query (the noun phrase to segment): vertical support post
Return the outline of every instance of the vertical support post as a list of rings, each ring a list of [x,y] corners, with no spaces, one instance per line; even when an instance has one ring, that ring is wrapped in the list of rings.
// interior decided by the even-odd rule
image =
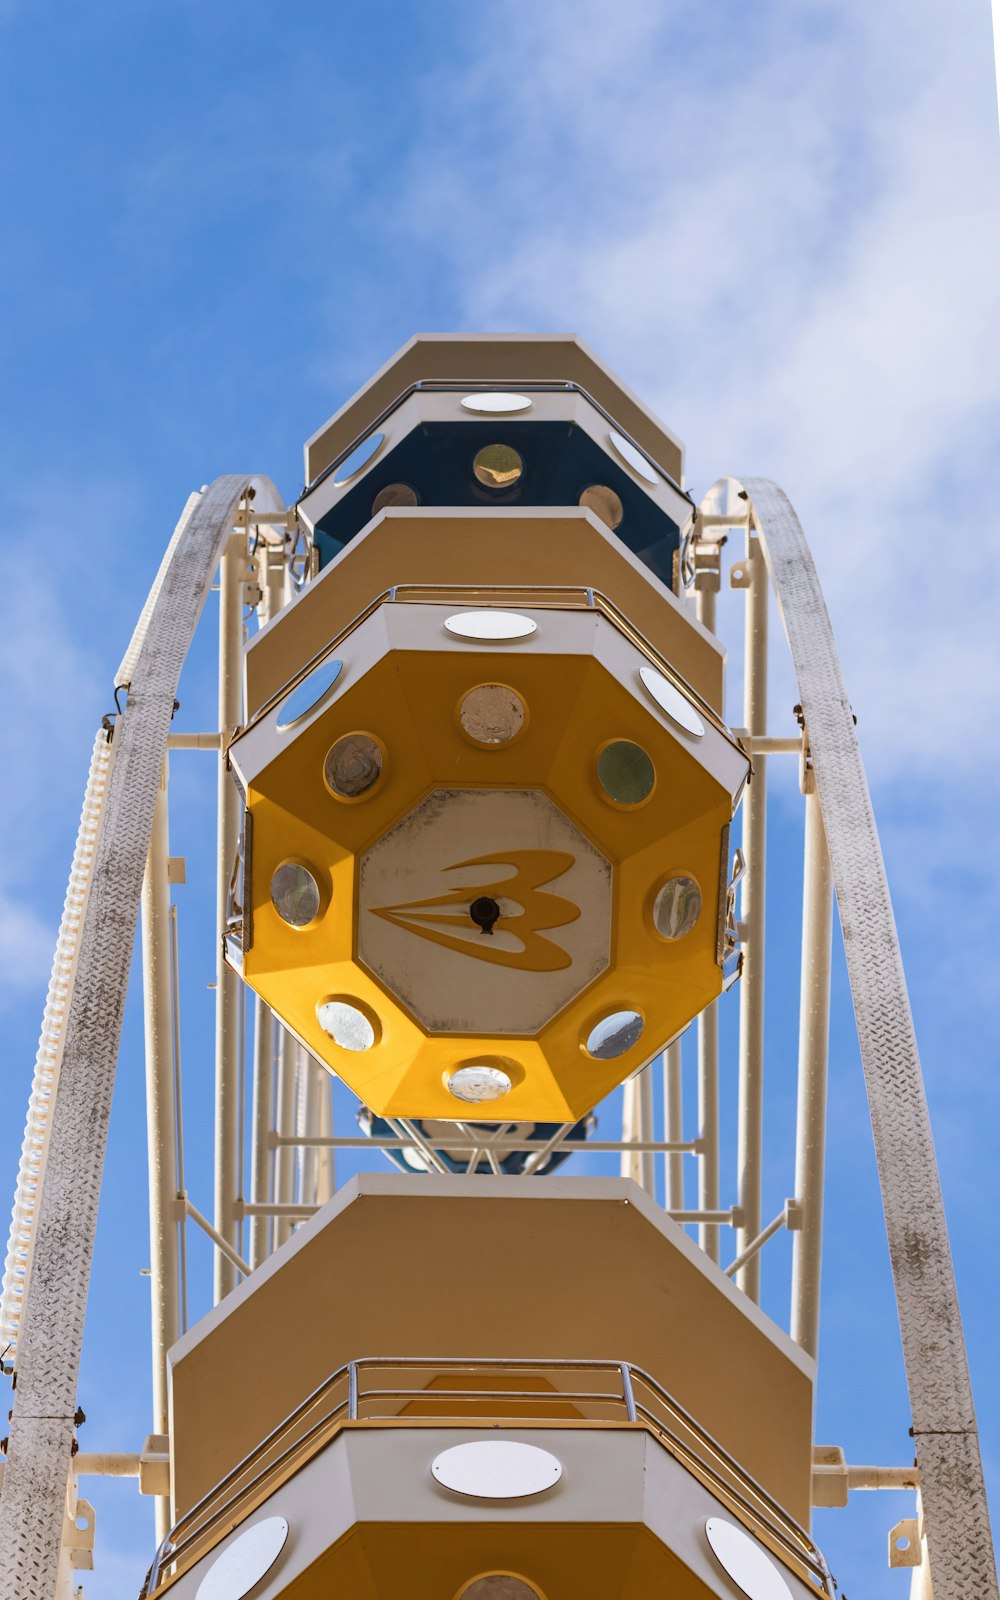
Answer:
[[[220,613],[219,644],[219,724],[221,740],[218,762],[218,862],[217,871],[215,1151],[214,1226],[237,1251],[243,1250],[235,1211],[240,1171],[239,1126],[240,1098],[240,978],[225,962],[223,951],[226,932],[230,883],[239,843],[240,811],[238,794],[227,769],[227,747],[242,717],[243,588],[246,558],[246,535],[233,533],[226,543],[219,569]],[[214,1296],[216,1304],[237,1285],[237,1272],[234,1263],[219,1250],[215,1251]]]
[[[678,1038],[668,1046],[663,1058],[664,1112],[665,1143],[683,1142],[683,1079],[682,1042]],[[665,1186],[666,1208],[669,1212],[685,1210],[685,1156],[681,1151],[665,1154]]]
[[[334,1132],[333,1111],[333,1079],[329,1072],[317,1063],[313,1063],[318,1082],[318,1105],[316,1132],[322,1138],[332,1137]],[[316,1199],[318,1204],[323,1205],[331,1198],[335,1190],[335,1153],[332,1147],[322,1147],[314,1150]]]
[[[262,598],[259,608],[259,622],[262,627],[273,618],[285,603],[286,558],[282,546],[262,542],[258,554],[258,570]]]
[[[697,1023],[698,1124],[699,1155],[698,1160],[698,1206],[703,1212],[720,1210],[719,1047],[719,1024],[717,1002],[713,1003],[700,1014]],[[711,548],[700,562],[696,553],[695,597],[698,620],[711,633],[717,632],[717,597],[721,580],[721,543],[713,541]],[[702,1223],[699,1227],[699,1243],[709,1258],[717,1263],[720,1258],[720,1230],[718,1224]]]
[[[741,900],[745,930],[739,1040],[738,1147],[738,1188],[741,1225],[737,1237],[737,1255],[747,1248],[761,1230],[763,1106],[764,956],[766,837],[766,757],[757,754],[754,759],[752,780],[744,800],[742,844],[746,867]],[[748,528],[746,564],[747,586],[745,649],[744,724],[751,736],[763,736],[767,730],[768,573],[762,546],[752,530]],[[760,1254],[751,1258],[738,1274],[738,1284],[754,1302],[760,1299]]]
[[[698,1018],[698,1105],[700,1156],[698,1167],[698,1204],[701,1211],[718,1211],[720,1207],[719,1096],[719,1026],[717,1002],[713,1002]],[[720,1257],[719,1224],[703,1223],[699,1225],[699,1243],[710,1259],[718,1264]]]
[[[802,1227],[794,1233],[791,1304],[791,1336],[814,1358],[818,1355],[828,1070],[833,895],[830,863],[820,804],[813,785],[805,801],[805,855],[799,1045],[795,1196],[802,1210]]]
[[[623,1085],[624,1096],[622,1137],[624,1141],[634,1140],[653,1141],[654,1132],[652,1065],[648,1065]],[[623,1151],[621,1155],[620,1175],[633,1179],[655,1199],[655,1154],[650,1151]]]
[[[307,1051],[300,1048],[297,1056],[296,1084],[295,1132],[298,1137],[306,1139],[317,1132],[318,1101],[315,1063]],[[316,1204],[315,1181],[316,1161],[313,1147],[302,1145],[296,1149],[298,1198],[301,1204]]]
[[[179,1260],[176,1203],[178,1197],[176,1112],[174,1102],[172,934],[170,912],[167,764],[165,760],[155,804],[141,897],[149,1202],[153,1432],[166,1434],[169,1426],[166,1352],[179,1336]],[[170,1497],[155,1497],[156,1538],[159,1543],[170,1526]]]
[[[266,1003],[257,995],[254,1004],[254,1061],[251,1150],[251,1195],[253,1203],[262,1204],[271,1200],[274,1153],[270,1143],[274,1112],[276,1038],[274,1017]],[[272,1218],[255,1214],[250,1221],[250,1251],[248,1259],[253,1268],[258,1267],[271,1251]]]
[[[300,1049],[293,1037],[279,1023],[278,1080],[276,1103],[276,1130],[280,1136],[294,1133],[295,1125],[297,1063]],[[295,1202],[295,1149],[290,1146],[279,1146],[276,1152],[274,1184],[276,1201],[284,1206]],[[292,1232],[292,1220],[286,1217],[279,1217],[274,1219],[274,1244],[276,1248],[290,1237]]]
[[[254,1003],[254,1038],[251,1152],[251,1195],[254,1203],[265,1203],[273,1199],[276,1159],[270,1140],[275,1124],[275,1107],[277,1040],[275,1020],[270,1008],[257,996]],[[258,607],[258,626],[264,627],[281,608],[285,599],[285,557],[283,547],[262,538],[257,548],[256,565],[261,598]],[[248,1260],[253,1268],[259,1266],[273,1248],[273,1218],[254,1215],[250,1221]]]

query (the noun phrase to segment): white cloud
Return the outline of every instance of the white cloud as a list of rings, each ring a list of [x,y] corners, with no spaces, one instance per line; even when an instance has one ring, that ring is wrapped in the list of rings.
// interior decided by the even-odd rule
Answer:
[[[498,28],[491,10],[473,27],[470,68],[427,85],[427,111],[396,203],[386,208],[400,237],[439,254],[456,276],[464,326],[576,328],[688,440],[690,477],[700,492],[723,471],[777,476],[798,504],[822,569],[851,684],[863,707],[869,765],[881,776],[938,769],[942,755],[965,772],[980,762],[982,731],[1000,719],[1000,688],[989,668],[1000,601],[1000,577],[982,546],[993,509],[982,466],[1000,402],[997,149],[987,15],[969,0],[945,13],[933,6],[765,3],[734,38],[732,15],[647,4],[614,9],[589,1],[520,9],[514,33]]]

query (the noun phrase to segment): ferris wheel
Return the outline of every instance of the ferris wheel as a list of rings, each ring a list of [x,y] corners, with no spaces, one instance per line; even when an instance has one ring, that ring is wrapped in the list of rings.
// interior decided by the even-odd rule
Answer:
[[[0,1503],[0,1592],[25,1600],[70,1600],[95,1556],[87,1475],[133,1476],[156,1513],[142,1600],[338,1595],[350,1600],[556,1600],[663,1595],[835,1596],[836,1552],[814,1542],[812,1508],[845,1505],[852,1489],[912,1489],[912,1514],[890,1531],[890,1564],[911,1567],[913,1600],[998,1595],[973,1403],[926,1099],[878,835],[830,620],[806,538],[785,493],[767,480],[725,478],[695,502],[677,438],[575,337],[434,335],[414,338],[305,445],[305,490],[288,506],[266,476],[221,476],[187,500],[114,683],[116,708],[97,732],[35,1065],[0,1306],[0,1347],[16,1381]],[[915,1462],[860,1468],[815,1437],[834,904],[840,921],[875,1148],[910,1402]],[[89,1454],[79,1440],[78,1377],[110,1112],[133,943],[141,922],[149,1163],[152,1413],[148,1438],[117,1454]],[[171,768],[214,763],[215,1032],[197,1054],[215,1080],[212,1170],[186,1162],[180,1044],[182,987],[170,822]],[[780,1147],[765,1117],[766,892],[795,856],[804,875],[802,915],[775,958],[799,996],[795,1148]],[[185,733],[175,718],[182,669],[214,580],[219,592],[217,728]],[[768,766],[796,765],[803,831],[776,843],[767,833]],[[792,1292],[784,1322],[761,1307],[769,1250],[789,1236]],[[774,598],[798,692],[793,710],[768,702]],[[198,1306],[186,1259],[192,1230],[212,1244],[212,1302]],[[794,1167],[794,1193],[770,1216],[764,1178],[772,1163]],[[742,720],[726,719],[727,646],[742,663]]]

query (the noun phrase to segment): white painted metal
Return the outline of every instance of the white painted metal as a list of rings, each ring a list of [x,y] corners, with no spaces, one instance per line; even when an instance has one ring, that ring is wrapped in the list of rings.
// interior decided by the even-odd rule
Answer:
[[[794,1233],[790,1332],[812,1357],[818,1356],[825,1161],[833,894],[828,851],[819,800],[814,790],[805,796],[805,855],[801,973],[795,1196],[802,1210],[802,1227]]]
[[[742,846],[747,869],[742,885],[742,913],[746,932],[740,1008],[738,1133],[738,1191],[742,1219],[738,1234],[738,1253],[742,1253],[761,1230],[763,1110],[764,952],[766,847],[766,757],[757,756],[743,806]],[[744,698],[744,722],[752,736],[766,733],[767,722],[768,573],[758,540],[748,533],[745,569],[749,582],[747,587]],[[739,1273],[739,1286],[756,1302],[760,1294],[760,1260],[755,1254]]]
[[[650,1064],[627,1080],[623,1087],[622,1139],[626,1147],[622,1152],[620,1162],[621,1176],[632,1179],[655,1198],[656,1186],[656,1166],[654,1153],[648,1149],[627,1149],[628,1143],[652,1141],[655,1135],[654,1122],[653,1065]]]
[[[97,844],[115,751],[103,729],[96,736],[43,1015],[21,1151],[0,1303],[0,1349],[6,1362],[16,1364],[18,1341],[30,1278],[32,1254],[69,1013],[80,950],[82,930],[92,880]]]
[[[795,670],[827,838],[867,1088],[910,1397],[931,1581],[935,1600],[998,1600],[997,1572],[961,1318],[923,1080],[877,828],[836,646],[815,566],[794,510],[781,489],[766,480],[746,480],[744,487],[775,586]]]
[[[174,1101],[174,1058],[173,973],[170,910],[168,811],[167,801],[168,763],[164,761],[153,817],[151,836],[142,888],[142,930],[150,1248],[152,1403],[152,1432],[166,1435],[170,1426],[166,1353],[180,1335],[178,1225],[176,1211],[178,1180],[176,1160],[177,1134]],[[157,1543],[166,1535],[171,1522],[169,1497],[157,1496],[155,1510]]]
[[[274,1016],[261,997],[254,997],[254,1044],[251,1124],[251,1199],[255,1202],[263,1202],[272,1197],[276,1156],[271,1144],[274,1110],[276,1050],[277,1046]],[[253,1216],[249,1232],[249,1262],[255,1268],[260,1265],[272,1249],[272,1225],[269,1217]]]
[[[281,1135],[291,1135],[295,1129],[295,1117],[297,1066],[301,1047],[289,1032],[278,1024],[278,1076],[276,1098],[276,1130]],[[274,1196],[277,1204],[287,1206],[295,1202],[296,1160],[294,1150],[285,1144],[276,1150],[274,1177]],[[274,1242],[275,1248],[291,1236],[292,1226],[287,1217],[275,1211]]]
[[[699,1151],[698,1168],[698,1206],[702,1211],[718,1210],[720,1194],[719,1053],[719,1020],[717,1003],[713,1003],[700,1014],[697,1023],[698,1124]],[[711,552],[711,559],[696,573],[696,613],[699,621],[710,633],[715,633],[717,622],[717,596],[720,584],[718,549]],[[711,1260],[718,1262],[720,1254],[719,1229],[715,1224],[699,1225],[699,1244]]]
[[[704,1211],[718,1210],[720,1193],[719,1114],[719,1023],[717,1002],[713,1002],[699,1017],[697,1032],[698,1058],[698,1136],[700,1142],[698,1168],[698,1207]],[[711,1260],[718,1262],[720,1257],[719,1229],[715,1224],[704,1223],[699,1226],[699,1243]]]
[[[463,408],[477,413],[499,414],[519,412],[529,409],[533,403],[529,397],[511,392],[491,392],[470,393],[462,398],[460,403]]]
[[[127,706],[114,727],[115,755],[95,844],[92,884],[83,918],[77,969],[66,1019],[62,1062],[53,1111],[48,1156],[39,1199],[32,1269],[19,1339],[17,1387],[0,1515],[0,1593],[24,1600],[51,1600],[58,1568],[74,1421],[82,1333],[123,1008],[154,809],[180,672],[226,534],[247,480],[236,476],[218,479],[195,505],[157,582],[157,592],[135,660]]]
[[[270,1517],[243,1529],[214,1561],[197,1589],[195,1600],[242,1600],[271,1569],[281,1553],[288,1535],[288,1522],[282,1517]]]
[[[317,1082],[316,1097],[316,1115],[313,1125],[320,1139],[331,1139],[333,1135],[333,1080],[331,1075],[319,1062],[312,1061],[312,1069]],[[313,1181],[317,1203],[322,1206],[332,1197],[335,1190],[335,1163],[334,1150],[330,1144],[313,1146]]]
[[[698,739],[704,736],[705,727],[690,701],[661,673],[654,668],[645,666],[639,669],[639,679],[650,697],[671,722],[687,734]]]
[[[727,1574],[750,1600],[792,1600],[792,1592],[775,1563],[758,1542],[740,1526],[718,1517],[709,1517],[705,1525],[706,1537],[719,1563]]]
[[[222,742],[218,760],[218,851],[217,870],[215,1148],[214,1224],[218,1232],[239,1252],[241,1243],[235,1208],[239,1188],[240,1028],[242,982],[223,957],[231,881],[238,848],[241,819],[238,794],[227,766],[225,749],[242,718],[243,589],[246,573],[246,534],[233,533],[226,543],[219,569],[219,724]],[[236,1286],[237,1276],[232,1263],[222,1251],[215,1251],[214,1290],[216,1303]]]
[[[668,1046],[663,1057],[664,1119],[664,1140],[668,1143],[680,1143],[683,1139],[683,1077],[682,1044],[678,1038]],[[673,1212],[683,1210],[685,1203],[685,1155],[675,1151],[665,1155],[666,1187],[666,1209]]]
[[[439,1454],[431,1464],[433,1477],[445,1488],[466,1496],[485,1499],[510,1499],[531,1497],[553,1487],[562,1476],[562,1465],[554,1455],[544,1449],[515,1440],[494,1439],[469,1442],[452,1447]]]
[[[608,435],[609,441],[622,460],[640,477],[648,484],[655,485],[660,483],[659,475],[639,449],[632,442],[613,428]]]
[[[484,610],[451,615],[444,623],[447,631],[459,638],[477,641],[514,641],[528,637],[537,631],[538,624],[531,618],[518,614],[494,610]]]

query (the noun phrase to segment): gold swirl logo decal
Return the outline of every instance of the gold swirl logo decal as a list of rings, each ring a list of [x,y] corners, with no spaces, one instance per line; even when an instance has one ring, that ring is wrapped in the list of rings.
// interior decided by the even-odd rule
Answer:
[[[450,888],[439,896],[372,910],[377,915],[420,936],[459,953],[499,965],[538,973],[560,971],[572,965],[572,957],[544,934],[578,920],[581,909],[571,901],[546,889],[574,865],[575,857],[564,850],[522,849],[467,859],[444,870],[457,872],[479,867],[493,869],[480,881]],[[477,925],[469,910],[476,902],[493,901],[496,907],[495,928]]]

